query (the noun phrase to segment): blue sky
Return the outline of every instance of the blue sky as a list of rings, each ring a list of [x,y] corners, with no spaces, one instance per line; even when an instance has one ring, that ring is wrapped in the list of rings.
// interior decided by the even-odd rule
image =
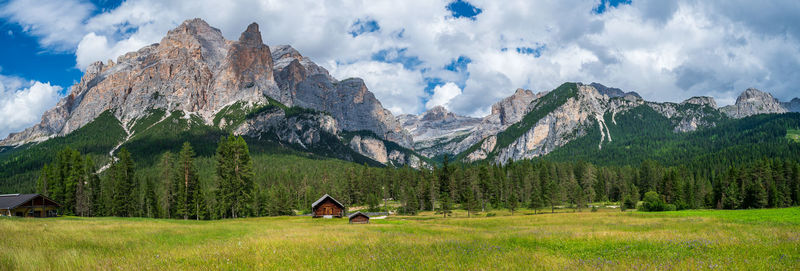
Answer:
[[[404,2],[343,0],[335,1],[300,0],[288,2],[192,0],[159,1],[155,0],[108,1],[63,0],[0,0],[0,133],[0,137],[31,125],[79,80],[83,70],[90,62],[107,60],[157,41],[168,31],[187,19],[198,17],[221,29],[226,38],[235,40],[250,22],[258,22],[266,45],[290,44],[338,78],[361,77],[384,105],[394,113],[420,113],[436,105],[442,105],[459,114],[482,116],[489,112],[491,104],[521,88],[544,92],[566,81],[598,82],[639,93],[648,100],[678,102],[692,96],[714,96],[721,105],[733,103],[739,93],[750,86],[767,90],[783,101],[799,95],[796,86],[800,84],[800,2],[792,0],[760,2],[741,0],[719,1],[669,0],[662,1],[602,0],[567,1],[409,0]]]
[[[76,56],[74,50],[59,50],[40,46],[38,39],[25,31],[21,25],[10,21],[6,18],[0,18],[0,42],[0,74],[20,77],[43,82],[49,82],[56,85],[63,86],[64,90],[81,79],[82,71],[76,67]],[[90,2],[97,7],[92,14],[97,14],[117,7],[121,4],[122,0],[96,0]]]

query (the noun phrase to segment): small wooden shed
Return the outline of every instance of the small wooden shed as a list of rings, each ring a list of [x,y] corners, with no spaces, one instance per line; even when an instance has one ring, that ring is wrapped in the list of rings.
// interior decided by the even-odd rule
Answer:
[[[311,205],[313,217],[316,218],[323,217],[330,218],[334,217],[339,218],[343,217],[345,212],[345,206],[339,202],[328,194],[326,194]]]
[[[350,214],[349,217],[349,223],[352,224],[368,224],[370,218],[366,214],[359,212],[355,212],[357,213]]]
[[[46,196],[39,194],[5,194],[0,196],[0,216],[38,217],[54,217],[58,215],[58,209],[62,206]]]

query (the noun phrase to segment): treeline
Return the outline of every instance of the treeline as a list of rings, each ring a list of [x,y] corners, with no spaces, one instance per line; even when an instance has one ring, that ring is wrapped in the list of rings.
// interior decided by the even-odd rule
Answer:
[[[84,216],[124,216],[193,219],[214,219],[259,216],[288,215],[310,211],[310,204],[326,192],[349,206],[363,205],[374,211],[384,209],[388,200],[398,201],[401,205],[396,211],[407,214],[414,214],[422,210],[432,210],[444,215],[456,208],[464,209],[471,213],[499,208],[511,209],[527,208],[537,211],[551,211],[557,208],[574,208],[577,212],[595,203],[619,204],[622,209],[635,208],[640,200],[646,201],[638,207],[644,210],[672,210],[706,208],[734,209],[800,206],[800,164],[795,161],[776,159],[765,159],[729,168],[696,170],[681,166],[665,167],[652,160],[644,161],[640,166],[598,167],[588,162],[550,162],[541,159],[519,161],[502,165],[479,164],[471,165],[445,163],[436,169],[380,168],[338,162],[323,170],[313,170],[316,165],[327,165],[327,161],[309,159],[264,161],[256,165],[250,155],[248,145],[241,137],[227,136],[219,140],[216,155],[210,159],[196,157],[191,145],[186,142],[179,153],[164,153],[154,168],[138,172],[130,153],[123,149],[117,154],[118,158],[105,173],[98,174],[93,162],[76,151],[67,148],[59,152],[55,161],[45,166],[37,183],[37,190],[63,204],[63,213]]]
[[[168,152],[162,155],[158,167],[159,172],[157,178],[147,177],[136,173],[135,163],[127,150],[123,148],[117,154],[117,158],[106,172],[98,173],[91,159],[83,157],[77,151],[67,148],[59,152],[54,162],[45,165],[36,185],[37,192],[41,193],[62,204],[62,212],[67,215],[202,219],[231,218],[250,216],[254,206],[254,197],[252,163],[247,145],[241,137],[228,136],[221,139],[218,145],[216,156],[218,162],[216,166],[217,180],[212,191],[201,184],[193,148],[189,143],[185,143],[177,155]]]

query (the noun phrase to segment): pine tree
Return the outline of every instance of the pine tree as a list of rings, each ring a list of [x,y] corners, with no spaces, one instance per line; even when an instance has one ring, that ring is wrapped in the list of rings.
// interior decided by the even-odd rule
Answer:
[[[586,163],[588,164],[584,165],[582,175],[580,181],[581,181],[580,185],[582,189],[583,203],[586,204],[590,203],[594,201],[596,195],[595,188],[595,184],[597,181],[596,173],[595,169],[593,165]]]
[[[97,169],[93,161],[90,157],[86,157],[86,165],[88,177],[88,188],[90,207],[90,216],[97,216],[102,215],[103,204],[101,196],[102,194],[101,180],[97,173]]]
[[[158,217],[159,211],[159,206],[156,194],[156,184],[152,179],[148,179],[143,186],[145,187],[145,193],[143,203],[143,217],[153,218]]]
[[[742,208],[762,208],[766,207],[768,203],[768,199],[767,192],[763,185],[762,180],[758,179],[754,180],[749,180],[747,185],[745,189],[745,194],[742,203]]]
[[[195,153],[191,145],[185,141],[179,155],[179,160],[177,164],[176,177],[175,198],[175,209],[174,213],[176,217],[181,217],[185,220],[189,219],[189,217],[196,216],[196,203],[195,201],[196,191],[198,184],[198,179],[196,167],[194,160]]]
[[[292,202],[289,196],[290,192],[282,183],[272,185],[268,190],[269,208],[268,214],[271,216],[292,215],[293,211],[291,202]]]
[[[532,177],[531,192],[529,203],[529,208],[534,210],[534,214],[536,214],[539,208],[542,208],[544,204],[543,199],[542,183],[538,177],[539,175],[536,173],[531,173]]]
[[[517,209],[519,202],[517,194],[517,192],[513,190],[511,190],[508,199],[508,207],[511,212],[511,215],[513,215],[515,210]]]
[[[75,214],[79,216],[90,216],[91,212],[90,191],[87,182],[80,178],[77,183],[77,188],[75,192]]]
[[[564,170],[562,182],[562,193],[564,193],[562,197],[566,199],[569,203],[575,207],[574,211],[580,211],[581,207],[585,204],[584,200],[583,191],[580,186],[579,186],[572,170]]]
[[[740,201],[739,196],[739,189],[738,185],[735,180],[731,180],[728,185],[726,185],[722,194],[722,208],[729,209],[738,209]]]
[[[464,183],[466,190],[464,195],[464,199],[462,204],[462,208],[466,210],[469,218],[477,209],[481,208],[480,207],[480,203],[478,197],[478,192],[477,181],[474,174],[471,174],[463,179],[468,180]]]
[[[41,170],[39,178],[37,179],[36,188],[37,193],[41,194],[45,196],[53,198],[49,191],[48,190],[48,182],[51,177],[49,175],[51,171],[50,165],[49,164],[45,164],[42,170]]]
[[[793,175],[794,189],[793,188],[794,201],[793,205],[798,206],[796,205],[800,205],[800,164],[796,164],[794,167],[793,171]]]
[[[451,212],[452,207],[451,204],[451,187],[450,185],[452,181],[451,176],[451,169],[449,165],[449,156],[445,155],[441,169],[440,169],[438,178],[439,182],[440,208],[443,214],[443,217],[447,217]]]
[[[134,207],[133,196],[130,194],[134,187],[134,163],[129,152],[124,148],[122,148],[117,155],[118,156],[118,160],[112,167],[111,177],[115,185],[112,203],[112,214],[116,216],[125,217],[132,216]]]
[[[194,206],[193,214],[196,220],[207,219],[208,215],[208,210],[206,202],[206,195],[205,190],[202,185],[198,183],[197,187],[194,191]]]
[[[163,194],[161,196],[159,217],[171,218],[174,210],[175,198],[177,196],[176,185],[174,185],[176,179],[175,174],[175,165],[172,157],[172,153],[166,152],[161,157],[160,161],[158,162],[159,172],[158,178],[161,181],[157,183],[162,187]]]
[[[250,209],[250,205],[253,198],[254,187],[253,182],[252,161],[249,154],[248,146],[242,137],[234,137],[233,135],[221,139],[217,149],[217,175],[219,179],[219,200],[223,208],[225,217],[229,217],[236,218],[240,216],[246,216]]]
[[[64,204],[68,214],[75,214],[80,215],[77,209],[78,200],[77,196],[85,197],[87,195],[82,190],[79,195],[77,191],[79,187],[85,185],[86,179],[85,162],[78,151],[70,149],[68,149],[66,156],[68,157],[66,162],[67,174],[63,182],[64,184]],[[80,211],[84,213],[88,211],[88,207],[84,201]],[[80,187],[81,191],[84,187]]]

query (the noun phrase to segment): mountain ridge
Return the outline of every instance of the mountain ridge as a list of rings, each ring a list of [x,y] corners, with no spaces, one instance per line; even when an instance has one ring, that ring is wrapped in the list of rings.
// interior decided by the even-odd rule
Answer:
[[[718,108],[713,97],[691,97],[680,103],[645,101],[639,94],[596,83],[566,83],[552,91],[535,92],[521,88],[492,105],[490,114],[480,118],[460,116],[439,105],[419,115],[392,115],[359,78],[334,79],[327,70],[288,45],[268,46],[263,42],[258,24],[252,23],[241,33],[238,40],[225,40],[220,30],[197,18],[186,21],[168,32],[161,41],[109,61],[92,63],[69,95],[43,114],[41,122],[20,132],[10,134],[0,145],[18,146],[66,135],[86,125],[105,112],[111,112],[120,123],[126,135],[110,154],[143,131],[136,125],[156,110],[164,110],[163,121],[177,111],[186,119],[196,118],[195,125],[213,126],[231,133],[259,138],[267,134],[280,141],[304,149],[315,149],[315,144],[341,144],[381,164],[401,165],[405,164],[424,165],[425,159],[451,155],[473,162],[486,159],[499,163],[542,156],[596,130],[599,150],[614,137],[607,124],[615,122],[615,115],[642,106],[648,106],[670,121],[673,133],[684,133],[714,126],[725,118],[741,118],[753,115],[800,111],[800,98],[782,103],[768,93],[752,88],[745,90],[733,105]],[[563,87],[575,92],[573,96],[553,93]],[[338,141],[327,140],[328,136],[339,137]]]

